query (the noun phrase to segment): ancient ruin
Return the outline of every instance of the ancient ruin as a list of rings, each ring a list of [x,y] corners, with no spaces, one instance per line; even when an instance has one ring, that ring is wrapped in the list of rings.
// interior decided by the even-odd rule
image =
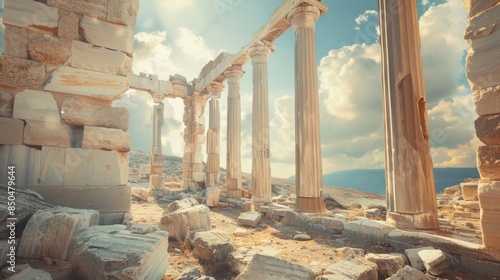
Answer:
[[[476,151],[480,181],[463,184],[459,189],[436,197],[430,149],[416,0],[379,0],[380,35],[385,122],[387,206],[364,207],[360,218],[330,212],[324,202],[334,203],[323,192],[315,29],[316,21],[329,10],[325,3],[315,0],[284,0],[267,22],[237,54],[221,53],[204,67],[196,79],[189,81],[181,75],[172,73],[168,80],[162,80],[154,73],[132,74],[134,31],[140,0],[4,0],[5,50],[0,59],[0,189],[3,198],[13,196],[13,185],[19,201],[15,212],[2,203],[1,265],[8,263],[12,249],[6,246],[9,236],[17,241],[14,256],[43,261],[51,273],[23,264],[14,275],[4,268],[3,277],[13,279],[163,279],[169,264],[169,240],[190,248],[209,274],[223,270],[240,279],[406,279],[403,275],[411,275],[417,279],[430,279],[422,271],[434,277],[447,273],[451,267],[468,269],[486,277],[500,277],[500,211],[498,204],[500,197],[500,96],[499,41],[500,0],[462,0],[469,17],[465,36],[468,52],[466,74],[474,93],[474,105],[479,116],[475,123],[477,136],[485,144]],[[274,197],[271,184],[268,82],[267,60],[277,48],[273,42],[290,28],[295,34],[295,194]],[[217,231],[210,210],[219,207],[235,216],[239,207],[247,211],[236,217],[239,228],[233,232],[236,239],[265,223],[302,229],[336,238],[335,254],[340,260],[326,269],[320,264],[304,265],[274,256],[270,252],[246,251],[233,245],[232,237]],[[130,140],[127,109],[111,106],[128,88],[146,92],[154,100],[152,142],[149,158],[149,190],[132,190],[128,184]],[[166,98],[181,98],[184,103],[184,144],[181,191],[166,188],[161,133],[164,122],[164,102]],[[241,121],[240,80],[253,75],[251,199],[245,198],[241,165]],[[439,218],[438,204],[454,203],[457,215],[480,219],[480,232],[470,227],[472,234],[482,234],[482,244],[430,234],[461,227]],[[130,213],[132,196],[142,201],[170,201],[155,225],[136,224]],[[344,246],[346,240],[360,240],[377,244],[381,248],[392,247],[405,253],[375,254]],[[227,133],[226,178],[221,180],[220,133]],[[197,269],[190,269],[177,279],[205,279]],[[228,90],[227,112],[220,112],[219,100],[225,86]],[[284,239],[307,242],[313,238],[303,231]],[[19,218],[16,230],[6,230],[13,215]],[[227,131],[221,131],[220,115],[227,113]],[[243,73],[243,65],[252,62],[253,73]],[[203,117],[208,103],[209,119]],[[206,143],[206,156],[200,151]]]

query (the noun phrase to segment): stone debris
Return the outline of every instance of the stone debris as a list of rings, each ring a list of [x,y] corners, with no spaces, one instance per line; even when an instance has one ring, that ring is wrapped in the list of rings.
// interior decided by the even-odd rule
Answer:
[[[210,211],[208,207],[204,205],[195,205],[195,206],[179,209],[174,212],[164,215],[161,219],[159,223],[160,228],[169,232],[170,238],[179,241],[183,241],[194,232],[201,231],[207,231],[211,230],[212,226],[210,218]]]
[[[384,278],[389,277],[395,274],[406,265],[406,259],[404,255],[395,253],[387,254],[377,254],[369,253],[364,257],[369,261],[374,262],[378,268],[378,274],[380,278]]]
[[[432,247],[422,247],[418,248],[405,249],[405,254],[407,257],[411,266],[412,267],[418,270],[423,271],[425,270],[425,267],[418,253],[419,252],[423,250],[434,250],[434,248]]]
[[[61,260],[68,260],[70,256],[69,248],[73,237],[80,231],[91,226],[97,225],[99,221],[99,212],[95,210],[87,210],[75,209],[64,207],[57,207],[50,209],[37,211],[28,222],[25,230],[23,233],[17,253],[19,256],[33,258],[50,257]]]
[[[168,208],[164,210],[163,215],[165,215],[169,213],[172,213],[180,209],[182,209],[194,206],[199,204],[197,200],[193,198],[187,198],[179,200],[178,200],[171,203],[166,207]]]
[[[9,277],[8,279],[11,280],[52,280],[51,274],[49,272],[37,269],[33,269],[29,264],[24,264],[22,265],[17,265],[16,268],[16,273]]]
[[[149,191],[143,188],[131,188],[131,193],[134,198],[137,198],[143,201],[147,201],[150,196],[150,195]]]
[[[299,241],[308,241],[312,239],[308,234],[296,234],[298,235],[294,235],[293,239]]]
[[[253,257],[243,272],[236,277],[235,280],[253,280],[257,279],[262,280],[300,280],[313,279],[314,274],[312,270],[302,265],[272,256],[265,255],[258,253],[253,256]]]
[[[431,280],[431,278],[427,276],[422,272],[408,265],[407,264],[404,268],[400,269],[397,273],[386,279],[387,280]]]
[[[462,195],[465,201],[477,201],[478,199],[478,182],[474,182],[472,183],[461,183],[460,186],[462,191]]]
[[[194,253],[197,258],[201,260],[202,263],[209,263],[216,267],[222,267],[227,264],[227,259],[228,255],[234,251],[234,247],[231,243],[232,241],[230,237],[226,234],[222,232],[208,231],[202,232],[196,232],[194,235],[194,239],[192,243],[194,248]]]
[[[244,228],[237,228],[234,232],[233,234],[236,236],[243,236],[247,234],[247,230]]]
[[[257,226],[261,218],[261,214],[255,211],[249,211],[242,214],[238,217],[238,225],[244,226],[248,226],[253,227]]]
[[[206,205],[210,207],[217,207],[219,202],[221,191],[222,190],[218,187],[211,187],[206,189]]]
[[[378,271],[377,265],[374,263],[369,261],[362,257],[354,255],[351,255],[346,258],[336,263],[327,269],[332,275],[322,279],[334,279],[345,280],[349,279],[366,280],[377,280],[378,278],[377,269]]]
[[[335,253],[338,258],[343,259],[344,259],[352,255],[363,257],[365,256],[364,250],[359,248],[341,247],[343,248],[339,248],[335,249]]]
[[[255,254],[259,254],[272,256],[276,256],[279,252],[271,247],[255,247],[251,249],[242,247],[235,251],[229,254],[228,258],[228,262],[231,266],[231,270],[237,274],[240,274],[246,268],[248,264],[252,259]]]
[[[197,280],[202,276],[200,270],[196,268],[190,268],[186,270],[179,276],[174,280]]]
[[[363,211],[364,216],[369,219],[374,219],[378,220],[382,219],[382,212],[380,209],[376,208],[370,208],[372,209],[367,209]]]
[[[142,225],[134,225],[133,232],[125,225],[110,225],[108,226],[94,226],[86,229],[78,233],[73,240],[71,247],[72,251],[71,262],[74,271],[79,278],[91,280],[108,279],[138,280],[161,279],[166,273],[168,266],[168,232],[158,230],[150,233],[151,227]],[[146,230],[139,230],[140,227],[146,227]],[[134,232],[149,232],[144,234]]]
[[[445,272],[449,267],[449,263],[447,259],[445,254],[440,250],[425,249],[418,252],[418,255],[421,259],[424,266],[428,273],[434,276],[438,276]]]

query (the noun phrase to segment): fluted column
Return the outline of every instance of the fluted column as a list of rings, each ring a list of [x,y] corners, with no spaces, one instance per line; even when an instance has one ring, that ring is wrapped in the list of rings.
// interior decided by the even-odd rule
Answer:
[[[315,37],[315,23],[320,15],[320,11],[317,7],[311,6],[300,6],[291,11],[287,17],[295,32],[295,129],[296,151],[296,192],[297,196],[296,207],[300,212],[315,213],[321,213],[326,212],[322,195],[323,180],[320,135],[319,103]]]
[[[270,156],[269,114],[268,89],[268,81],[267,60],[273,49],[261,41],[249,50],[249,54],[252,60],[253,68],[253,92],[252,125],[252,200],[257,206],[271,202],[271,179]]]
[[[438,227],[437,220],[437,211],[433,169],[430,151],[425,91],[420,50],[420,39],[416,0],[379,0],[379,7],[381,38],[384,109],[385,122],[387,205],[388,209],[387,222],[400,228],[433,229]]]
[[[226,180],[227,196],[230,198],[241,198],[241,188],[242,184],[241,179],[242,176],[241,171],[241,119],[240,88],[239,84],[243,73],[241,65],[237,65],[228,69],[224,74],[227,80],[228,86],[228,101],[227,124],[227,141],[226,174]]]
[[[219,99],[221,95],[223,88],[222,84],[214,83],[207,88],[209,95],[210,99],[209,104],[209,128],[207,132],[207,168],[206,173],[205,184],[207,188],[214,187],[218,187],[219,178],[220,162],[219,150],[220,140],[219,131],[220,133],[220,120]]]
[[[161,149],[162,144],[161,137],[161,128],[164,123],[164,107],[163,100],[166,97],[160,94],[153,93],[152,96],[155,103],[153,107],[153,127],[152,150],[150,156],[150,172],[149,185],[150,189],[155,190],[162,188],[164,186],[163,165],[163,157]]]

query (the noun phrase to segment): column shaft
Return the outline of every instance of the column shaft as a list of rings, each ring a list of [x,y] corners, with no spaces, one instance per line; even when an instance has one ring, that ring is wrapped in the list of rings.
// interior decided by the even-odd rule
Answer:
[[[154,190],[162,188],[164,184],[163,169],[163,157],[161,149],[162,144],[161,139],[161,127],[163,126],[164,118],[164,107],[163,103],[159,102],[153,106],[153,127],[152,148],[150,156],[150,176],[149,187]]]
[[[206,186],[207,188],[212,187],[218,187],[220,166],[219,147],[220,142],[219,138],[220,124],[219,100],[215,99],[211,99],[209,102],[209,128],[207,132],[207,163]]]

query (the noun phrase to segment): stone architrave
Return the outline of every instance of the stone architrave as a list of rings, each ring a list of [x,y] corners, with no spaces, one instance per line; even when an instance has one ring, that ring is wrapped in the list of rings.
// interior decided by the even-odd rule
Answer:
[[[224,74],[227,79],[228,87],[228,101],[227,124],[227,146],[226,169],[226,182],[227,194],[229,198],[240,198],[242,195],[241,190],[242,186],[241,159],[241,113],[240,88],[239,84],[243,73],[241,65],[235,65],[228,69]]]
[[[386,167],[388,222],[400,228],[433,229],[438,228],[435,188],[432,162],[430,154],[429,132],[427,118],[426,101],[420,50],[420,39],[418,23],[416,0],[379,0],[379,8],[381,36],[383,84],[385,128]]]
[[[213,84],[207,88],[207,90],[211,99],[209,102],[209,125],[207,133],[207,144],[206,148],[207,152],[207,172],[205,182],[206,188],[218,187],[220,173],[220,156],[219,152],[220,138],[220,119],[219,98],[221,97],[221,93],[223,89],[223,84]]]
[[[262,42],[259,42],[249,49],[249,56],[251,57],[253,66],[253,86],[252,131],[252,202],[258,205],[266,204],[271,202],[271,178],[270,155],[269,113],[268,88],[268,77],[267,64],[268,58],[276,46]]]
[[[294,29],[295,35],[295,129],[296,155],[296,192],[297,196],[296,205],[297,209],[302,212],[315,213],[326,212],[322,195],[322,189],[323,183],[319,117],[319,104],[315,38],[315,23],[320,16],[320,9],[314,6],[299,6],[291,11],[287,17]]]

